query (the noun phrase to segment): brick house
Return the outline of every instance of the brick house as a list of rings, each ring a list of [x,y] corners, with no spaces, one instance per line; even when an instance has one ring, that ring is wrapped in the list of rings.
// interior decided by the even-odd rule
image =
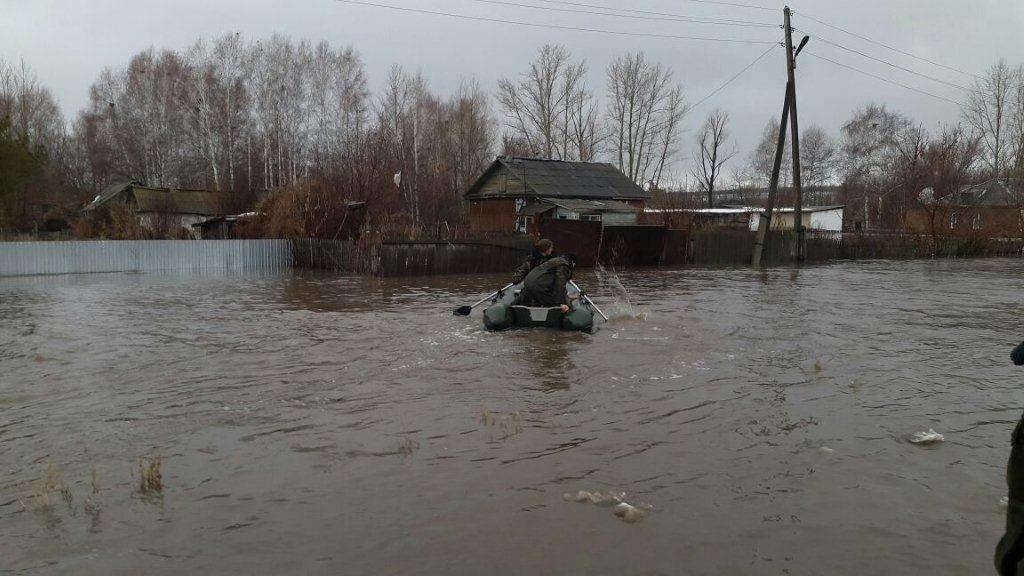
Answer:
[[[918,233],[930,233],[934,224],[935,231],[950,235],[976,235],[988,237],[1024,237],[1024,195],[1021,191],[1021,183],[1012,181],[1008,184],[1001,180],[991,180],[986,182],[964,186],[956,192],[934,200],[928,199],[935,194],[928,188],[920,194],[925,204],[907,212],[907,230]]]

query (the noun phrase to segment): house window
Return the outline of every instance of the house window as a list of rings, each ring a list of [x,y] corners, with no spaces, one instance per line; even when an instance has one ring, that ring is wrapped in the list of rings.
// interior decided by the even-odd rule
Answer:
[[[980,213],[976,213],[973,217],[972,222],[972,228],[975,230],[979,230],[982,228],[982,224],[981,217]]]
[[[955,230],[957,226],[958,222],[958,214],[954,212],[950,216],[950,228],[951,230]]]
[[[600,222],[602,219],[600,214],[587,214],[582,216],[582,219],[586,221],[593,221]]]
[[[560,213],[556,215],[556,219],[563,220],[567,220],[569,216],[563,213]]]

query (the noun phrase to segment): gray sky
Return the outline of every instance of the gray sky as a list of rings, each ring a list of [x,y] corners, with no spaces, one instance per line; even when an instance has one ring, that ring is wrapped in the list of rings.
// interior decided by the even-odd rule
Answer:
[[[437,92],[448,93],[464,78],[474,78],[491,93],[499,78],[520,74],[543,43],[562,43],[591,67],[591,84],[604,92],[603,68],[623,52],[639,50],[673,68],[691,103],[698,101],[755,59],[768,46],[687,40],[630,37],[479,22],[354,5],[332,0],[0,0],[0,57],[10,61],[24,60],[56,95],[66,116],[72,119],[87,102],[89,86],[104,67],[122,67],[133,54],[150,46],[182,49],[198,38],[238,31],[251,40],[276,34],[355,47],[364,59],[373,89],[380,87],[393,63],[421,70]],[[1024,63],[1024,0],[792,0],[795,28],[935,78],[969,87],[974,78],[912,58],[821,25],[800,15],[799,11],[880,42],[966,72],[979,73],[1003,56],[1012,64]],[[817,123],[833,134],[856,107],[874,99],[911,116],[929,127],[959,120],[959,107],[801,54],[798,76],[801,127]],[[502,19],[648,33],[758,40],[782,39],[779,29],[696,24],[675,21],[641,20],[500,6],[473,0],[367,0],[376,3]],[[780,113],[785,79],[784,52],[776,49],[688,117],[683,155],[692,157],[695,126],[716,106],[729,112],[739,160],[745,161],[767,120]],[[687,15],[781,23],[783,3],[776,0],[731,0],[775,9],[761,10],[676,0],[574,0],[584,3]],[[954,100],[963,100],[963,91],[830,46],[813,38],[806,51]],[[553,5],[535,0],[507,0],[520,4]]]

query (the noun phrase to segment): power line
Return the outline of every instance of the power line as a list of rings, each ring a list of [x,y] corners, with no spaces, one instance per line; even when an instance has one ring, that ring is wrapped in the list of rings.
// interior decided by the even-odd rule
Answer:
[[[951,82],[946,81],[911,69],[868,54],[858,50],[833,42],[818,35],[814,35],[813,37],[824,43],[834,47],[863,57],[886,65],[896,69],[942,84],[957,88],[966,91],[970,91],[970,88]]]
[[[695,17],[693,16],[675,13],[661,12],[630,8],[620,8],[603,5],[565,0],[535,0],[548,4],[557,4],[580,7],[591,8],[621,12],[667,17]],[[731,19],[727,18],[697,17],[702,19],[726,22],[734,22],[752,24],[756,24],[773,27],[778,27],[778,24]]]
[[[647,33],[581,27],[565,26],[553,24],[547,24],[483,17],[479,17],[447,12],[436,11],[382,4],[357,0],[336,0],[337,2],[415,13],[449,17],[459,19],[516,25],[528,27],[609,34],[610,35],[667,39],[682,40],[691,40],[728,43],[757,44],[775,44],[775,41],[752,40],[734,38],[723,38]]]
[[[721,85],[710,92],[704,97],[690,107],[691,112],[694,108],[695,109],[718,93],[732,83],[756,64],[772,51],[777,46],[771,46],[755,59]]]
[[[804,53],[816,58],[830,63],[888,83],[893,84],[912,91],[957,105],[959,107],[963,108],[963,104],[955,100],[931,93],[866,71],[832,60],[809,51],[805,49]]]
[[[724,19],[669,14],[647,15],[635,15],[647,13],[643,11],[629,11],[637,14],[622,14],[618,13],[534,5],[500,0],[470,0],[474,2],[542,10],[578,14],[598,15],[638,20],[657,21],[661,22],[670,21],[700,24],[751,27],[767,27],[774,28],[779,25],[769,23]],[[578,4],[584,6],[610,10],[622,10],[618,9],[601,7],[594,5]]]
[[[938,67],[942,68],[975,78],[980,78],[978,75],[920,56],[914,54],[896,47],[878,41],[833,24],[831,24],[801,11],[794,11],[794,13],[802,16],[810,20],[819,24],[867,42],[869,42],[898,53]]]
[[[716,5],[732,7],[736,7],[769,11],[774,12],[778,10],[775,8],[758,5],[730,2],[718,0],[681,0],[687,2],[711,5]],[[566,4],[570,4],[570,2],[560,2]]]

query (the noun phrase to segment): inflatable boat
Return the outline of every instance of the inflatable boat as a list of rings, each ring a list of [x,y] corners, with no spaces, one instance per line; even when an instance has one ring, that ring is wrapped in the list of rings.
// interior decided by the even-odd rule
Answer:
[[[483,311],[484,326],[489,330],[498,331],[516,327],[544,327],[564,330],[593,332],[595,311],[591,305],[582,298],[572,298],[580,295],[580,290],[570,281],[566,286],[567,294],[573,299],[569,312],[563,313],[560,307],[533,307],[516,304],[523,284],[518,284],[498,292],[492,299],[490,305]]]

